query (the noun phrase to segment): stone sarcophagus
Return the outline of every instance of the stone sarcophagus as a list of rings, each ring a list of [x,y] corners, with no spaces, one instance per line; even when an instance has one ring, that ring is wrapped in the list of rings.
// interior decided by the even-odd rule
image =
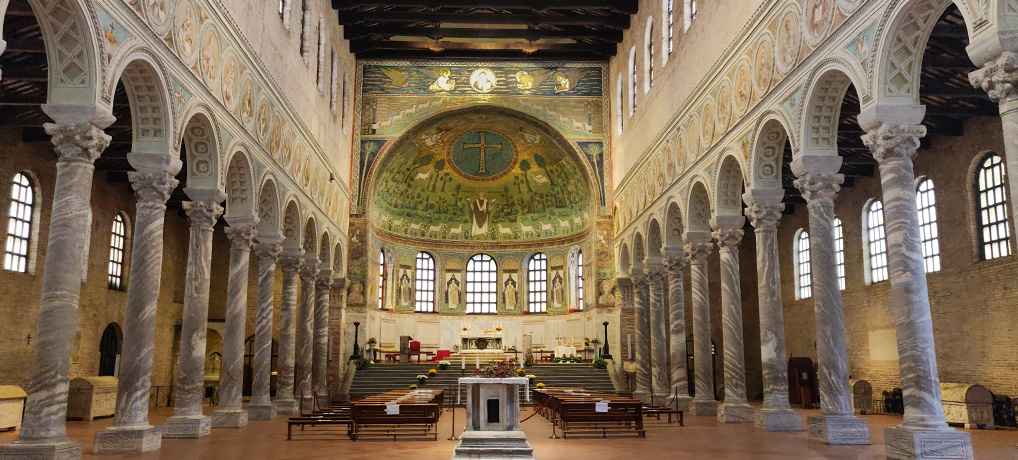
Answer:
[[[115,414],[118,382],[117,377],[81,377],[72,380],[70,384],[68,399],[67,419],[73,419],[92,420],[97,417],[113,416]]]
[[[873,392],[871,384],[865,380],[850,380],[849,382],[852,389],[853,397],[853,409],[856,414],[869,414],[873,413]]]
[[[980,428],[985,429],[994,429],[993,406],[993,394],[986,388],[977,384],[951,383],[941,383],[942,402],[946,420],[950,424],[963,424],[966,429]]]
[[[0,431],[15,430],[19,428],[21,424],[25,401],[27,397],[27,393],[22,388],[12,385],[0,385]]]

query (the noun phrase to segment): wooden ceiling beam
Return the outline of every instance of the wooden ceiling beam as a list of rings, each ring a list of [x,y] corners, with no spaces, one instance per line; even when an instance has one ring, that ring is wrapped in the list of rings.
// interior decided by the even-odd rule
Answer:
[[[350,43],[351,52],[359,55],[369,51],[385,50],[408,51],[422,50],[430,52],[434,55],[440,55],[444,52],[452,51],[482,53],[499,52],[506,52],[523,57],[540,52],[555,53],[586,53],[592,58],[606,58],[615,54],[615,45],[575,44],[529,44],[525,43],[513,44],[493,44],[475,43],[443,42],[438,44],[440,50],[436,51],[429,48],[436,45],[431,41],[419,42],[382,41],[359,40]]]
[[[622,41],[623,34],[621,30],[600,30],[583,27],[563,27],[559,30],[543,29],[491,29],[469,28],[446,28],[431,26],[404,26],[385,24],[376,26],[352,25],[344,28],[344,37],[349,40],[356,40],[376,36],[418,36],[436,39],[449,38],[506,39],[532,40],[564,38],[597,40],[603,42],[617,43]]]
[[[388,23],[413,23],[434,24],[446,22],[469,24],[512,24],[535,25],[586,25],[621,30],[627,29],[630,25],[630,19],[628,15],[591,15],[509,14],[479,13],[419,12],[373,11],[351,11],[340,14],[340,23],[345,26],[364,24],[374,25]]]
[[[556,0],[552,2],[539,0],[394,0],[356,1],[332,0],[333,7],[341,12],[368,8],[391,7],[407,7],[432,9],[447,8],[480,8],[503,9],[517,9],[535,12],[558,10],[602,10],[616,12],[622,14],[636,14],[639,6],[637,0]]]

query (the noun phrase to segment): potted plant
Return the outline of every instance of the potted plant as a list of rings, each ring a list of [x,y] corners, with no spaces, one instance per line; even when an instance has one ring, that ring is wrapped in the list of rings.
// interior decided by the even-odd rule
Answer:
[[[536,379],[536,375],[532,374],[526,374],[525,377],[528,378],[530,384],[534,384],[534,383]]]
[[[428,374],[429,376],[433,376],[437,374],[437,370],[433,368],[431,369],[429,369]]]
[[[589,348],[591,341],[591,339],[587,337],[584,337],[583,339],[585,348]]]
[[[607,360],[602,358],[597,358],[599,359],[595,359],[591,364],[591,367],[595,369],[607,369]]]
[[[437,363],[440,370],[446,370],[450,367],[450,362],[445,360],[442,360]]]
[[[412,389],[417,389],[420,387],[416,384],[412,384],[407,388],[414,390]]]
[[[354,360],[355,366],[357,370],[366,370],[371,368],[374,364],[368,359],[363,357],[359,357]]]
[[[547,386],[543,383],[537,383],[536,386],[536,388],[541,389],[545,388]]]
[[[430,377],[426,374],[421,374],[416,376],[417,379],[420,385],[424,385],[428,379]]]

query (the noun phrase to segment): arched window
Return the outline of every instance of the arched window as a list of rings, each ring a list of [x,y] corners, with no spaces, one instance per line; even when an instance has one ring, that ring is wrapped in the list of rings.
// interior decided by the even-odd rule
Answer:
[[[28,271],[29,256],[35,205],[35,196],[32,183],[26,174],[20,173],[14,175],[12,182],[10,200],[7,237],[4,262],[4,269],[24,273]]]
[[[619,71],[616,83],[616,105],[618,109],[617,114],[617,134],[621,134],[624,126],[624,101],[623,103],[624,85],[623,74]]]
[[[978,169],[976,179],[976,191],[978,199],[977,217],[978,221],[978,233],[981,249],[982,260],[987,260],[1010,255],[1010,233],[1007,218],[1007,202],[1005,186],[1006,170],[1001,158],[995,154],[990,154],[981,163]]]
[[[298,16],[300,36],[300,53],[307,65],[310,52],[311,30],[311,12],[308,4],[308,0],[302,0],[300,13]]]
[[[796,299],[805,299],[810,298],[812,294],[811,285],[811,276],[810,239],[807,231],[800,229],[795,238],[795,250],[794,254],[796,290]]]
[[[379,271],[378,284],[378,291],[377,296],[379,309],[384,309],[385,307],[386,270],[386,263],[384,251],[380,251],[378,258]]]
[[[583,272],[583,255],[582,251],[579,251],[577,260],[576,275],[577,303],[577,307],[580,311],[584,309],[584,295]]]
[[[420,312],[435,312],[435,263],[433,257],[429,254],[425,252],[418,252],[416,259],[416,270],[415,311]]]
[[[349,128],[346,122],[346,115],[349,104],[349,73],[344,71],[342,86],[342,105],[340,109],[340,120],[344,134],[348,134]]]
[[[654,82],[654,57],[655,53],[654,40],[654,35],[653,18],[649,16],[646,30],[645,41],[645,57],[644,55],[645,65],[644,92],[645,93],[649,92]]]
[[[663,48],[665,52],[662,55],[662,63],[666,64],[674,48],[674,43],[673,39],[674,35],[674,0],[663,0],[663,23],[665,32],[663,40]]]
[[[697,0],[685,0],[684,17],[684,31],[688,30],[696,16],[697,12]]]
[[[466,269],[466,313],[487,314],[496,314],[496,280],[497,266],[492,257],[486,254],[476,254],[468,261]]]
[[[278,12],[280,16],[281,20],[284,16],[284,14],[285,0],[279,0],[278,5]]]
[[[326,49],[325,21],[324,16],[320,14],[318,24],[318,38],[317,61],[316,82],[320,94],[324,94],[325,90],[326,56],[327,56]]]
[[[873,283],[888,280],[888,267],[886,237],[884,225],[884,218],[882,210],[882,203],[878,200],[873,200],[867,208],[864,220],[866,227],[868,257],[869,263],[870,282]]]
[[[111,289],[120,290],[123,286],[123,275],[126,235],[126,222],[121,214],[117,214],[114,219],[111,228],[110,247],[108,269],[108,287]]]
[[[629,92],[630,99],[629,100],[629,112],[631,117],[634,114],[637,106],[637,89],[638,83],[636,61],[636,50],[635,46],[630,49],[629,68],[628,66],[629,74],[629,81],[630,85]]]
[[[844,243],[844,239],[842,222],[840,218],[834,217],[833,226],[835,253],[835,258],[837,270],[837,275],[839,287],[840,290],[846,290],[846,284],[845,258]]]
[[[528,312],[533,313],[543,313],[547,312],[547,299],[548,295],[547,282],[547,272],[548,260],[545,254],[539,253],[533,256],[528,263],[527,273],[528,277]]]
[[[935,195],[933,182],[929,179],[923,179],[917,188],[917,207],[923,258],[926,273],[939,271],[941,267],[940,262],[939,237]]]
[[[331,52],[331,73],[330,96],[330,109],[333,114],[338,114],[338,108],[339,74],[339,69],[335,51]]]

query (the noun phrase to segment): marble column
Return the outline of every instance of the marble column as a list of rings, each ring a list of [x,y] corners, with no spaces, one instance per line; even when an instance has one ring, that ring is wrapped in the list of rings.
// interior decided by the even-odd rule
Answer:
[[[649,335],[649,316],[648,281],[646,275],[641,274],[637,275],[634,269],[633,297],[634,301],[634,312],[636,320],[635,347],[636,375],[634,398],[646,402],[650,402],[651,382],[651,339]]]
[[[649,325],[651,345],[651,357],[652,365],[651,372],[653,404],[665,404],[669,396],[669,378],[667,332],[667,320],[664,289],[664,279],[666,275],[662,267],[655,267],[648,269],[647,275],[649,287],[649,309],[650,315]]]
[[[711,251],[711,244],[706,242],[687,243],[685,249],[691,270],[694,350],[695,395],[690,405],[691,413],[698,416],[716,416],[717,408],[714,392],[713,363],[710,319],[709,290],[707,260]]]
[[[94,451],[98,454],[133,453],[157,450],[161,445],[162,431],[150,425],[148,417],[154,349],[154,340],[163,256],[163,239],[167,200],[178,182],[172,175],[165,172],[129,172],[128,176],[135,191],[136,207],[126,310],[124,314],[124,341],[120,363],[116,413],[111,427],[96,433]]]
[[[888,264],[891,286],[891,311],[895,318],[900,374],[905,412],[902,425],[885,429],[885,441],[888,457],[915,459],[974,458],[970,433],[955,430],[947,426],[943,411],[929,297],[919,227],[913,161],[922,136],[927,133],[923,125],[890,125],[884,124],[864,135],[865,144],[870,148],[879,165],[888,251]]]
[[[46,124],[44,129],[51,137],[58,156],[50,225],[42,282],[42,290],[35,342],[35,372],[26,387],[28,394],[19,440],[0,447],[0,459],[80,459],[82,454],[81,444],[67,437],[65,425],[71,362],[78,322],[77,316],[81,283],[83,243],[80,230],[87,225],[95,161],[109,144],[110,137],[92,123]]]
[[[229,272],[228,277],[227,300],[221,374],[219,407],[212,414],[212,423],[214,428],[237,428],[248,425],[248,413],[242,408],[242,395],[244,375],[243,357],[246,334],[246,321],[250,257],[250,252],[256,232],[257,217],[253,222],[248,221],[235,225],[234,221],[230,222],[231,226],[225,230],[231,244]]]
[[[691,399],[689,395],[686,357],[687,353],[686,346],[685,310],[684,299],[683,271],[687,264],[684,256],[671,256],[664,259],[664,265],[668,275],[669,334],[670,354],[670,380],[671,384],[670,397],[670,403],[679,409],[685,411],[689,409],[689,403]]]
[[[997,102],[1002,125],[1004,159],[1006,166],[1009,196],[1008,200],[1011,207],[1010,217],[1018,216],[1018,174],[1014,174],[1018,169],[1018,51],[1005,51],[995,60],[989,61],[979,69],[969,74],[970,81],[973,86],[984,90],[992,101]]]
[[[304,263],[300,270],[300,278],[301,282],[299,312],[297,326],[297,342],[295,364],[296,387],[295,394],[304,410],[313,409],[312,392],[312,373],[315,312],[315,283],[319,273],[319,261],[315,259],[305,259]]]
[[[777,226],[785,205],[780,203],[752,203],[745,210],[751,224],[755,229],[758,283],[758,300],[761,334],[761,350],[762,380],[764,395],[763,407],[755,415],[755,426],[771,431],[798,431],[803,429],[801,415],[792,409],[789,402],[784,323],[780,286],[780,275]]]
[[[302,249],[285,250],[280,260],[281,270],[283,274],[280,313],[277,386],[276,398],[272,403],[279,414],[293,415],[298,413],[298,404],[294,394],[295,378],[295,340],[297,316],[296,309],[298,285],[298,273],[304,261]]]
[[[276,264],[282,249],[280,242],[282,238],[277,235],[267,237],[258,237],[258,242],[252,248],[258,260],[258,283],[253,364],[252,365],[252,379],[251,400],[247,408],[250,420],[273,420],[278,414],[270,399],[271,365],[274,287]]]
[[[724,390],[724,401],[718,411],[718,420],[725,423],[740,423],[751,422],[753,418],[753,409],[749,406],[746,398],[745,377],[745,364],[740,273],[739,249],[744,233],[741,228],[718,228],[713,235],[719,247],[721,279],[723,343],[725,385]]]
[[[329,397],[327,372],[328,362],[329,326],[329,312],[332,281],[330,270],[321,270],[315,284],[315,292],[316,298],[314,310],[313,349],[312,375],[313,384],[318,400],[319,407],[324,407],[331,403]]]
[[[820,416],[808,416],[809,440],[832,444],[870,444],[868,422],[854,415],[849,379],[846,337],[842,309],[842,300],[837,277],[833,234],[834,200],[844,179],[842,174],[823,174],[806,172],[793,182],[806,200],[809,216],[811,268],[815,309],[816,341],[819,368]]]
[[[344,373],[347,361],[344,357],[348,356],[344,350],[345,334],[343,326],[345,322],[345,305],[347,278],[343,277],[333,278],[331,290],[328,321],[331,341],[330,350],[333,359],[327,359],[327,374],[332,395],[339,395],[342,389]]]
[[[162,435],[167,438],[197,438],[209,435],[211,431],[211,418],[203,415],[204,381],[204,372],[209,294],[209,279],[211,262],[213,230],[215,223],[223,211],[220,200],[183,202],[183,207],[190,221],[190,238],[187,267],[180,347],[177,368],[174,415],[165,421]]]

